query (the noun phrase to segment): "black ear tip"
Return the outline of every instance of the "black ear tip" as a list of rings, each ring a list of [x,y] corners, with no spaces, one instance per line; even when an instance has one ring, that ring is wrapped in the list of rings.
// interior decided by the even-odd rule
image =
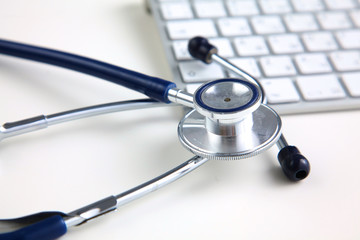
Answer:
[[[211,61],[211,54],[216,53],[217,53],[217,51],[216,47],[215,47],[209,43],[207,39],[199,36],[198,36],[189,40],[188,46],[188,50],[191,56],[206,63],[210,63]]]
[[[295,181],[299,181],[304,179],[309,175],[310,171],[310,164],[308,160],[302,155],[296,147],[292,146],[287,146],[282,149],[281,150],[278,155],[278,159],[284,173],[290,180]]]

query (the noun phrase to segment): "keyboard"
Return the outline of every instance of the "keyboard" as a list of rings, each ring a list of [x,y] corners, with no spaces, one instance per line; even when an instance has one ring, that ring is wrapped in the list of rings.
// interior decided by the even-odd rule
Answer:
[[[360,109],[360,0],[203,0],[148,0],[147,5],[156,22],[170,67],[173,74],[173,81],[181,88],[193,93],[204,82],[222,78],[237,77],[214,63],[207,65],[197,60],[192,59],[187,50],[188,39],[197,36],[207,37],[211,43],[217,47],[220,55],[224,57],[259,80],[264,89],[269,105],[281,114],[296,114],[316,112]]]

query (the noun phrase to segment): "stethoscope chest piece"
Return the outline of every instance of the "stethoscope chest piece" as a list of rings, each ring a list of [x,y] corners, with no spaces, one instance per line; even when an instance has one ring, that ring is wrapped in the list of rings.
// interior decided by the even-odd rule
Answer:
[[[226,160],[233,160],[245,158],[256,155],[272,146],[279,138],[281,134],[281,120],[277,113],[269,107],[261,103],[262,98],[261,93],[257,86],[244,80],[236,79],[221,79],[204,84],[194,93],[194,101],[195,109],[188,113],[179,124],[178,129],[179,137],[182,144],[189,150],[197,155],[211,159]]]

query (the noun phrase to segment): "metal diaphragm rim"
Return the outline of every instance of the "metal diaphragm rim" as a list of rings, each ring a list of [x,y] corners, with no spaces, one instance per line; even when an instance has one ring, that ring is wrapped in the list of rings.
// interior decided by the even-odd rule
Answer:
[[[246,134],[239,134],[232,136],[221,135],[215,134],[207,130],[205,124],[205,117],[194,110],[188,113],[180,122],[178,128],[178,135],[183,146],[196,155],[217,160],[234,160],[246,158],[254,156],[266,150],[277,142],[281,134],[281,120],[278,114],[272,109],[269,106],[261,104],[259,108],[252,113],[253,123],[250,129],[245,129]]]

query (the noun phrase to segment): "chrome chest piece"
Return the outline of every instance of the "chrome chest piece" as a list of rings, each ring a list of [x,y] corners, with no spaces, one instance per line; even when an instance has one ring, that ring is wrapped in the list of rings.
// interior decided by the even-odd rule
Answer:
[[[267,149],[277,142],[281,134],[281,120],[277,113],[267,106],[261,103],[262,97],[260,90],[256,85],[240,79],[221,79],[204,84],[195,92],[193,101],[195,108],[185,116],[179,124],[178,132],[181,143],[194,154],[211,159],[224,160],[233,160],[245,158],[253,156]]]

